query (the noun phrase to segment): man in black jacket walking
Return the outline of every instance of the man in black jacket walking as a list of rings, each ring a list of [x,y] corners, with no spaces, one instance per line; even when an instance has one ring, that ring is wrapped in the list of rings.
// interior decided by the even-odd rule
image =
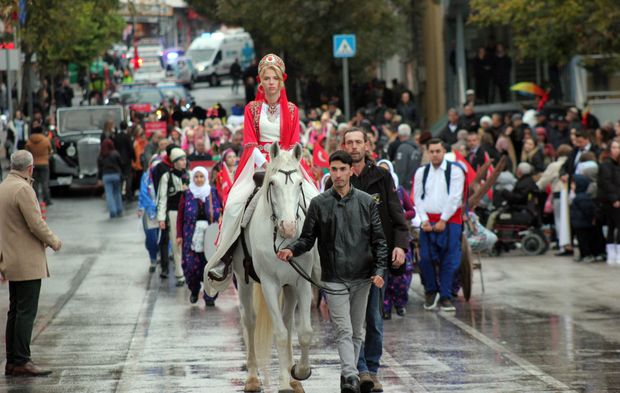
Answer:
[[[405,251],[408,247],[409,234],[402,206],[396,192],[394,183],[389,172],[379,167],[372,161],[366,158],[370,149],[368,135],[361,129],[355,127],[344,132],[344,149],[351,155],[353,162],[351,183],[355,188],[371,195],[377,205],[389,252],[387,256],[390,260],[385,260],[391,274],[402,275],[404,271]],[[375,386],[373,390],[379,392],[383,391],[381,384],[377,376],[382,355],[383,335],[383,321],[382,316],[383,304],[383,292],[377,288],[371,288],[368,303],[366,319],[366,337],[358,363],[358,368],[362,382],[368,379],[372,380]]]
[[[322,271],[322,280],[327,288],[340,294],[327,294],[331,319],[336,330],[338,350],[341,362],[341,392],[351,393],[370,392],[373,388],[373,380],[365,380],[360,384],[357,367],[357,362],[364,338],[364,322],[368,297],[372,282],[376,288],[381,288],[384,283],[383,277],[388,250],[376,203],[371,196],[352,187],[350,181],[352,174],[352,160],[350,155],[343,151],[337,151],[330,156],[330,175],[333,182],[332,188],[313,199],[310,204],[301,235],[298,240],[279,252],[278,257],[284,261],[294,256],[298,256],[311,250],[317,239]]]

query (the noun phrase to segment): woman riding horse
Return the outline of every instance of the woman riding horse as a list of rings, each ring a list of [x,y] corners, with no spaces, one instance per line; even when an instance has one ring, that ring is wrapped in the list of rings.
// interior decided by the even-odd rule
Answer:
[[[259,75],[257,79],[260,83],[256,100],[246,105],[244,116],[244,149],[224,211],[216,250],[206,268],[211,293],[227,288],[234,246],[239,236],[245,206],[255,187],[254,175],[257,170],[264,167],[269,158],[269,149],[272,144],[278,142],[281,148],[287,150],[293,148],[300,140],[299,114],[297,106],[288,101],[284,85],[286,79],[285,66],[281,58],[273,54],[268,54],[261,59],[258,68]],[[316,195],[316,189],[306,171],[302,168],[304,176],[304,188],[309,190],[305,195]]]

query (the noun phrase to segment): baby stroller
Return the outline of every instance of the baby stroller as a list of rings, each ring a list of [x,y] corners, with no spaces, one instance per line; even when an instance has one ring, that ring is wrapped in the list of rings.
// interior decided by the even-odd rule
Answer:
[[[498,239],[494,249],[494,254],[498,256],[503,252],[509,251],[516,248],[520,243],[520,246],[526,254],[531,256],[544,254],[549,249],[549,244],[542,229],[542,216],[545,198],[544,192],[532,193],[528,206],[517,206],[506,204],[502,205],[495,214],[495,219],[492,225],[493,232],[497,235]]]

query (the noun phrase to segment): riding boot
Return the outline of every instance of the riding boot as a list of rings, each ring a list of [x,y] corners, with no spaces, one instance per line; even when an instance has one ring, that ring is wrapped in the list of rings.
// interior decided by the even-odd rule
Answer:
[[[229,248],[229,249],[225,254],[220,260],[217,265],[210,269],[208,273],[208,276],[211,280],[220,282],[224,280],[229,274],[230,266],[232,263],[233,258],[233,254],[235,242],[233,246]]]

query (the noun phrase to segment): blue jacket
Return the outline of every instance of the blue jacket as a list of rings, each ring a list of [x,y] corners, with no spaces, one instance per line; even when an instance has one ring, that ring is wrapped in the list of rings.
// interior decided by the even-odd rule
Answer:
[[[157,215],[156,195],[153,182],[150,176],[149,170],[142,175],[138,201],[138,205],[139,209],[144,210],[146,215],[151,219],[155,219]]]

